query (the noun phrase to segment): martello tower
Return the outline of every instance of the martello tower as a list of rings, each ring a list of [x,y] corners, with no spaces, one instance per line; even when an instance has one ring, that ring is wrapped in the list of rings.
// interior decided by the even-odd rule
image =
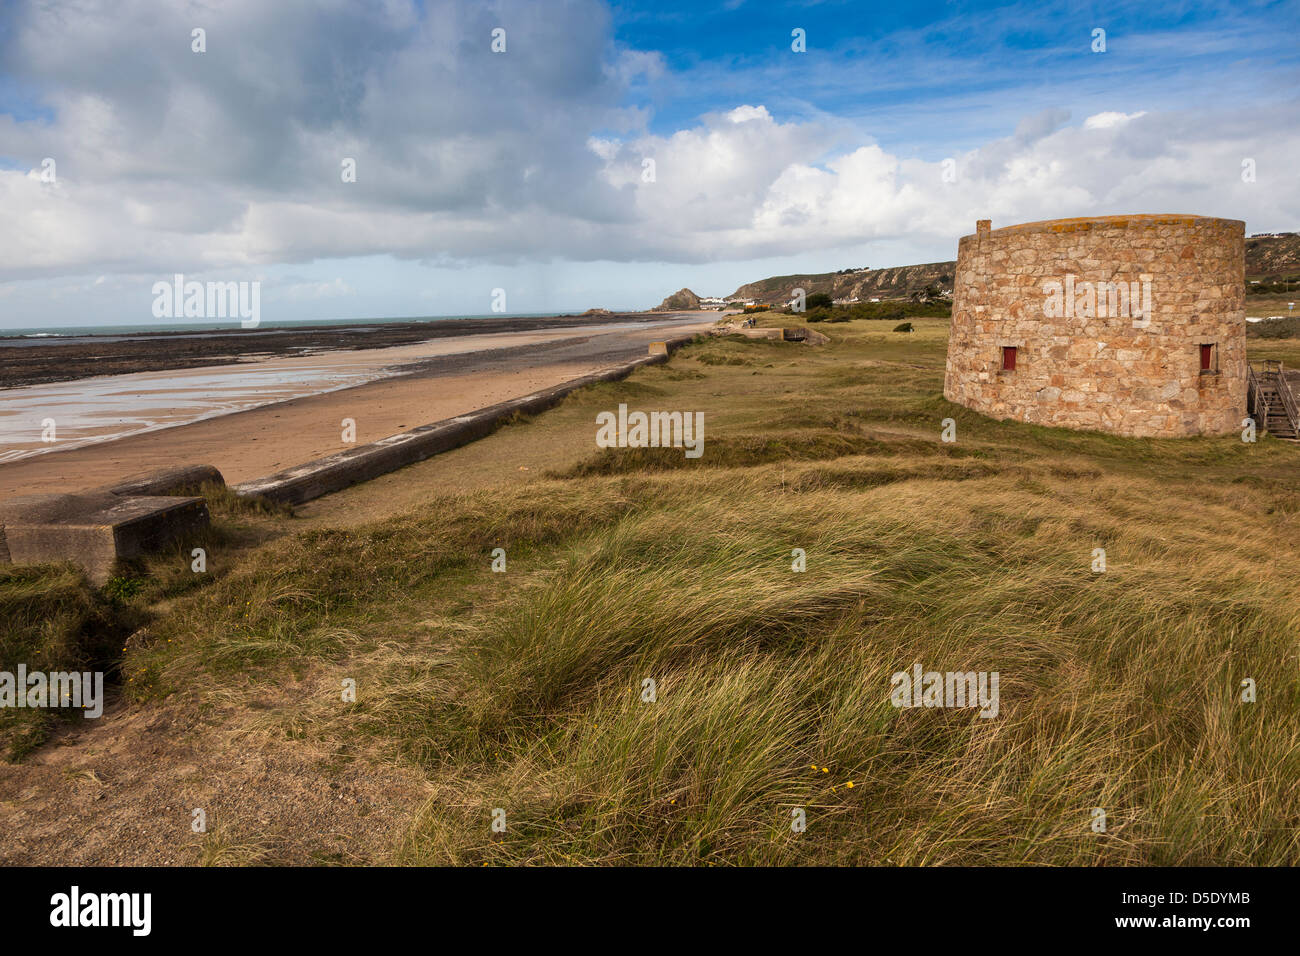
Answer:
[[[1134,215],[1042,221],[993,230],[985,219],[959,245],[944,393],[948,399],[997,418],[1146,437],[1221,434],[1239,429],[1246,413],[1247,387],[1244,311],[1244,222],[1185,215]]]

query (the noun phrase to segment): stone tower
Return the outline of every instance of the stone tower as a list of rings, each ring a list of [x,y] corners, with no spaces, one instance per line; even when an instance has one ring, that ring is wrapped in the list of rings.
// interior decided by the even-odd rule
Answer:
[[[987,219],[959,243],[944,391],[947,399],[996,418],[1142,437],[1164,437],[1227,433],[1239,429],[1248,403],[1244,311],[1244,222],[1183,215],[1137,215],[1053,220],[993,229]]]

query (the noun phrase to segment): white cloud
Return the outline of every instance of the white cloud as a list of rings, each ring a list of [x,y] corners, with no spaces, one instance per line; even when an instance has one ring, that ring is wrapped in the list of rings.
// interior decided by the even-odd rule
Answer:
[[[1140,111],[1128,114],[1121,112],[1109,111],[1093,115],[1086,118],[1084,124],[1084,129],[1099,129],[1110,128],[1123,125],[1134,119],[1146,115],[1146,111]]]
[[[753,120],[768,121],[772,119],[767,109],[763,105],[756,106],[742,105],[730,111],[726,116],[731,122],[737,124]]]
[[[830,118],[781,120],[762,102],[733,103],[669,133],[649,134],[644,109],[623,106],[626,89],[665,74],[662,56],[612,47],[607,9],[595,0],[543,6],[510,0],[491,8],[464,0],[430,6],[427,20],[406,0],[358,8],[341,0],[305,6],[234,0],[220,8],[84,1],[84,15],[61,19],[45,7],[29,6],[0,43],[0,58],[53,109],[53,122],[0,116],[0,155],[21,159],[29,169],[0,170],[0,278],[257,270],[268,265],[382,255],[448,264],[738,260],[902,242],[955,255],[955,239],[982,217],[1002,224],[1042,218],[1121,212],[1189,212],[1245,218],[1253,229],[1293,228],[1300,217],[1300,186],[1290,172],[1300,141],[1300,104],[1246,104],[1230,113],[1102,110],[1075,125],[1059,106],[1023,117],[1012,133],[955,154],[957,181],[945,182],[941,161],[887,150],[866,133]],[[286,297],[350,295],[349,283],[338,277],[284,292]],[[208,23],[209,52],[190,53],[189,29]],[[508,24],[508,53],[489,52],[490,29]],[[43,183],[36,171],[45,155],[58,159],[58,182]],[[342,158],[357,159],[357,183],[341,182]],[[1256,159],[1258,182],[1239,181],[1244,157]],[[655,160],[655,181],[642,181],[645,159]]]
[[[778,122],[760,107],[745,106],[723,114],[704,117],[699,126],[664,137],[642,137],[618,148],[608,141],[599,146],[610,180],[636,190],[638,242],[643,253],[673,259],[746,258],[787,254],[796,249],[845,247],[879,239],[948,239],[948,256],[955,255],[955,237],[973,231],[975,219],[992,217],[1002,224],[1048,218],[1130,212],[1190,212],[1287,225],[1300,218],[1300,186],[1286,174],[1288,155],[1300,146],[1296,123],[1237,115],[1231,118],[1188,114],[1104,113],[1073,126],[1063,114],[1025,118],[1014,133],[956,157],[957,181],[945,182],[942,162],[899,157],[871,142],[825,159],[842,134],[820,124]],[[1249,154],[1271,172],[1267,182],[1241,183],[1240,160]],[[658,181],[633,187],[639,156],[655,156]]]

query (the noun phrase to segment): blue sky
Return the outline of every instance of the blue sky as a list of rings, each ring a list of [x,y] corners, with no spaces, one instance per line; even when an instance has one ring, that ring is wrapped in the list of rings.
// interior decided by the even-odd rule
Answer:
[[[1059,216],[1135,212],[1189,212],[1246,219],[1248,232],[1300,229],[1298,3],[981,4],[977,3],[608,3],[592,0],[415,3],[230,1],[210,5],[127,0],[44,5],[19,1],[0,6],[0,328],[149,322],[152,283],[172,277],[262,282],[264,317],[296,319],[484,313],[500,287],[512,312],[649,307],[682,285],[712,295],[765,275],[950,259],[977,217],[1000,224]],[[340,182],[340,161],[357,160],[357,182]],[[506,29],[506,51],[488,49],[494,28]],[[805,31],[807,52],[791,50],[793,29]],[[191,49],[193,28],[206,30],[206,50]],[[40,178],[45,158],[56,160],[55,181]],[[1093,30],[1105,30],[1105,52],[1093,50]]]
[[[1019,116],[1065,105],[1084,111],[1151,109],[1234,103],[1240,96],[1295,96],[1300,58],[1294,32],[1300,25],[1295,3],[1117,3],[860,3],[858,2],[742,3],[702,6],[690,3],[615,3],[615,37],[632,48],[660,50],[673,76],[668,82],[638,87],[633,100],[654,110],[651,128],[666,133],[727,102],[762,102],[781,117],[827,113],[863,124],[885,147],[946,155],[956,147],[977,145],[1014,127]],[[806,29],[809,57],[786,57],[792,25]],[[1106,29],[1107,55],[1094,55],[1089,38],[1094,28]]]

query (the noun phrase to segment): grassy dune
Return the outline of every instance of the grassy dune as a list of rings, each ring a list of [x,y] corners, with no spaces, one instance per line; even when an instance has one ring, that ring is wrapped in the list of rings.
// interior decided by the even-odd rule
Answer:
[[[115,670],[118,651],[132,624],[142,620],[140,612],[114,601],[113,591],[100,592],[89,587],[79,569],[69,565],[48,567],[0,566],[0,671],[15,673],[20,662],[30,671]],[[4,707],[0,709],[0,758],[20,759],[48,740],[59,720],[71,716],[72,711]]]
[[[123,687],[140,708],[177,693],[197,706],[250,702],[288,675],[316,677],[324,690],[292,708],[262,710],[259,727],[269,740],[309,741],[346,759],[415,765],[433,788],[391,857],[399,863],[870,864],[1295,864],[1300,861],[1300,582],[1300,449],[1264,437],[1143,441],[990,421],[941,398],[946,321],[918,319],[913,335],[890,333],[894,321],[824,325],[835,341],[825,348],[734,339],[701,342],[623,382],[585,389],[548,414],[506,428],[436,466],[480,475],[479,455],[511,463],[544,444],[550,467],[429,497],[415,510],[361,526],[296,528],[286,516],[226,514],[208,577],[160,576],[127,603],[152,620],[122,661]],[[679,450],[597,450],[594,416],[623,402],[631,408],[705,412],[704,457],[687,461]],[[1000,714],[983,720],[975,710],[897,709],[889,702],[890,675],[920,662],[927,670],[1000,672]],[[1300,364],[1300,344],[1253,343],[1252,355]],[[957,443],[939,442],[941,418],[957,420]],[[357,702],[342,703],[337,687],[355,679]],[[1243,678],[1257,682],[1257,702],[1240,701]],[[1091,830],[1093,807],[1105,809],[1106,833]],[[493,548],[506,550],[506,572],[491,571]],[[506,832],[491,831],[493,809],[506,810]],[[1092,572],[1094,548],[1106,549],[1106,572]],[[793,548],[806,552],[806,572],[792,571]],[[792,811],[802,809],[808,829],[792,832]]]

